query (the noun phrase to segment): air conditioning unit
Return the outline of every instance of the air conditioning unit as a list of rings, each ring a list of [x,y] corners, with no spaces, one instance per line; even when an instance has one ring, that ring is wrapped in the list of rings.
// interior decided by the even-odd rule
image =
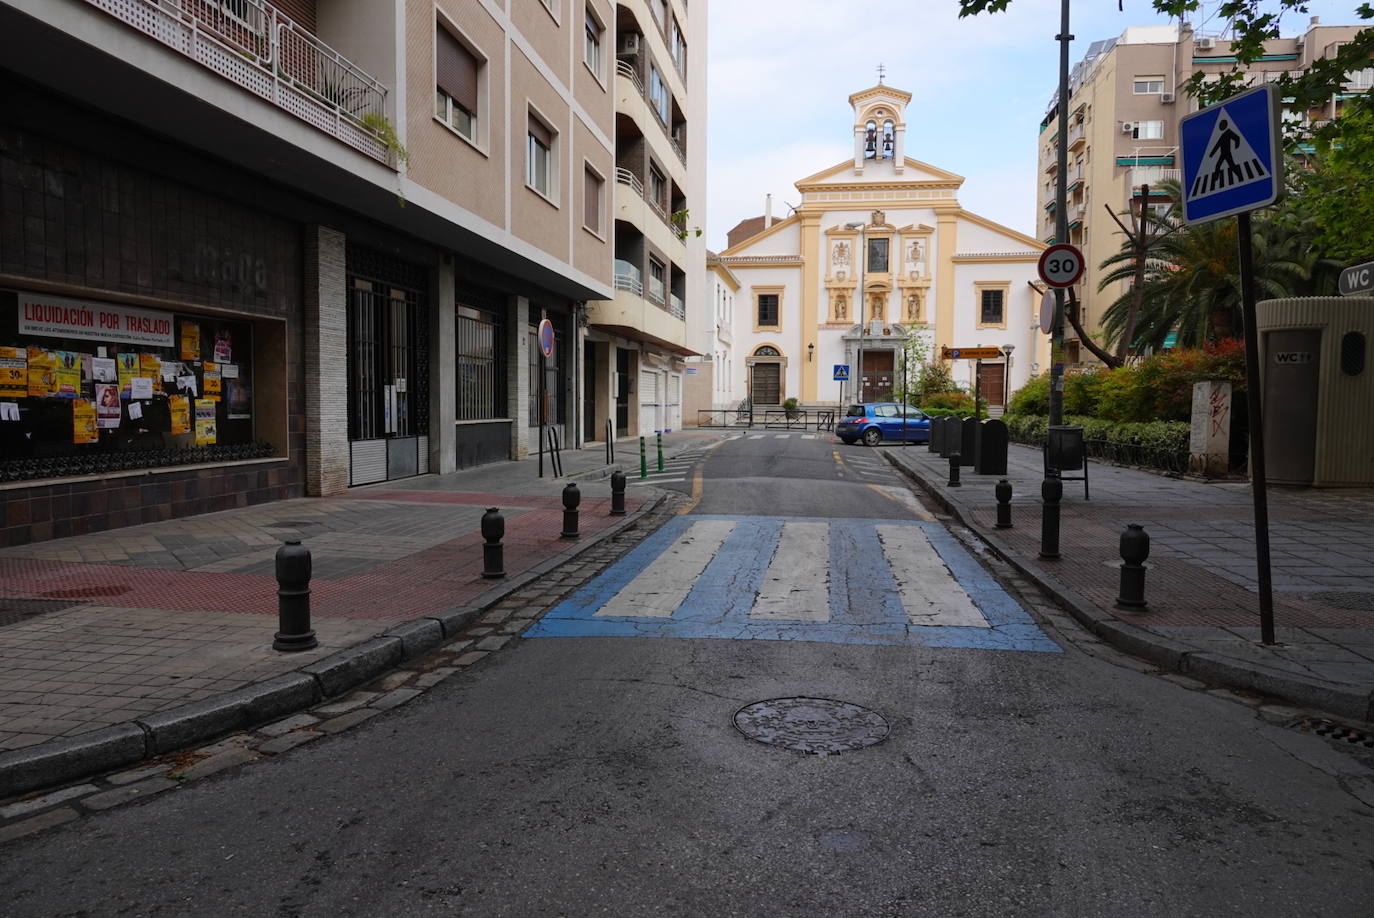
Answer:
[[[1197,40],[1196,46],[1200,50],[1209,51],[1215,48],[1215,39],[1210,37],[1205,37]]]
[[[1168,104],[1174,103],[1175,99],[1175,94],[1170,92],[1165,92],[1161,94],[1161,103]]]
[[[630,32],[620,35],[617,52],[618,55],[634,56],[639,54],[641,50],[642,37],[639,33]]]
[[[1123,134],[1128,134],[1133,132],[1135,128],[1134,123],[1128,122],[1123,122],[1121,126],[1121,130]]]

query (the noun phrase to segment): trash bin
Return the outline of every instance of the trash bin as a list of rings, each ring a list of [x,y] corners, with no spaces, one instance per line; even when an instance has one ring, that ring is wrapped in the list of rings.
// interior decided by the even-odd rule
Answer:
[[[982,423],[975,472],[981,475],[1007,475],[1007,470],[1009,435],[1007,425],[999,419],[991,419]]]
[[[1046,451],[1046,468],[1062,471],[1075,471],[1084,468],[1085,452],[1083,430],[1082,426],[1070,426],[1065,425],[1049,427]]]

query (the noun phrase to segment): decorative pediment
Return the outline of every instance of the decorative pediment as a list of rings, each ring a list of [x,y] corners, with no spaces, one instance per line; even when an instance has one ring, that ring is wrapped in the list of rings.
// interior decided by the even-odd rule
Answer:
[[[886,189],[921,188],[959,188],[964,181],[964,177],[906,156],[904,160],[905,169],[900,176],[893,174],[889,168],[884,175],[876,175],[870,179],[855,175],[853,161],[847,161],[797,181],[794,186],[801,192],[824,190],[861,189],[868,185],[882,185]]]

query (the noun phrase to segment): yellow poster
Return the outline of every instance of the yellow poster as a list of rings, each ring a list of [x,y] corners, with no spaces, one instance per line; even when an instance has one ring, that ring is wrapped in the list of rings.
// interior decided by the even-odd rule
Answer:
[[[152,392],[161,392],[161,360],[156,354],[139,354],[139,370],[138,375],[152,380]]]
[[[57,395],[64,398],[77,398],[80,394],[82,371],[82,355],[78,353],[69,351],[55,351]]]
[[[216,401],[220,399],[222,391],[222,374],[217,363],[206,362],[204,366],[202,386],[202,396]]]
[[[132,379],[140,375],[140,359],[137,353],[118,353],[117,358],[117,372],[121,398],[131,398]]]
[[[195,445],[213,445],[217,442],[216,403],[213,399],[197,398],[195,404]]]
[[[169,403],[171,422],[171,433],[174,435],[187,433],[190,429],[190,420],[189,416],[190,410],[189,401],[185,396],[171,395],[169,399]]]
[[[28,383],[27,352],[23,349],[12,347],[0,347],[0,399],[14,399],[28,397]]]
[[[201,337],[198,323],[182,321],[180,328],[180,359],[193,361],[200,359],[200,345]]]
[[[77,398],[72,401],[73,411],[73,442],[77,444],[84,444],[97,442],[98,436],[95,405],[92,401]]]
[[[28,395],[34,397],[54,396],[57,392],[57,356],[55,352],[41,349],[28,348]]]

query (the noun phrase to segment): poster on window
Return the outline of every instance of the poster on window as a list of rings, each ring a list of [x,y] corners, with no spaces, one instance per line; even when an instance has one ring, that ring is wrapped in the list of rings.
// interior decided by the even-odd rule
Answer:
[[[169,396],[170,432],[174,435],[184,434],[190,431],[190,406],[188,398],[178,395]]]
[[[135,353],[119,353],[116,358],[117,366],[117,375],[121,396],[126,399],[131,397],[132,379],[140,375],[140,368],[139,355]]]
[[[118,383],[118,376],[116,370],[116,359],[96,356],[91,359],[91,373],[94,381],[100,383]]]
[[[28,374],[27,394],[31,397],[49,397],[57,394],[57,352],[29,347],[27,354]]]
[[[98,438],[96,407],[93,402],[80,398],[75,398],[72,403],[73,431],[73,442],[77,444],[85,444],[97,442]]]
[[[81,394],[82,357],[80,353],[68,351],[55,351],[56,359],[55,371],[57,388],[56,395],[63,398],[76,398]]]
[[[104,429],[119,428],[121,419],[121,406],[118,385],[114,383],[95,383],[97,427]]]
[[[27,351],[13,347],[0,347],[0,399],[25,398],[28,394],[28,372]]]
[[[158,355],[145,353],[139,355],[139,376],[152,380],[152,391],[156,392],[161,391],[161,360]]]
[[[217,363],[227,363],[232,362],[232,333],[227,329],[221,329],[216,332],[214,343],[213,360]]]
[[[219,400],[222,393],[222,375],[216,363],[205,362],[202,383],[202,396],[208,399]]]
[[[197,361],[201,359],[201,335],[199,323],[182,321],[180,325],[180,359],[190,361]]]
[[[237,379],[232,379],[225,384],[228,419],[251,419],[251,390],[248,385]]]
[[[199,398],[195,400],[195,445],[213,445],[217,442],[216,401],[211,399]]]

